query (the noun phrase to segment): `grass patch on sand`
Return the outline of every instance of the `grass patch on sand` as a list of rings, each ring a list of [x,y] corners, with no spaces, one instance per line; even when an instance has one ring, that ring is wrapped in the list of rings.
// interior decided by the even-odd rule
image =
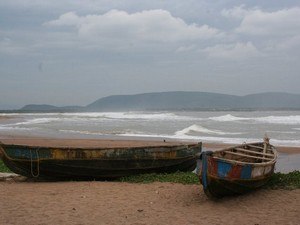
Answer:
[[[11,172],[4,164],[2,160],[0,160],[0,172]]]
[[[136,183],[141,183],[164,182],[169,182],[187,184],[199,184],[199,180],[196,174],[189,172],[175,172],[177,173],[165,174],[146,174],[124,177],[117,180],[123,182]],[[294,171],[287,174],[275,173],[264,187],[264,188],[277,189],[296,189],[300,188],[300,171]]]
[[[300,171],[294,171],[287,174],[279,173],[275,173],[271,178],[267,184],[266,186],[267,188],[276,189],[299,189],[300,187]]]
[[[191,172],[174,172],[176,173],[164,174],[157,174],[153,173],[149,174],[145,174],[130,176],[121,178],[118,180],[122,182],[137,183],[143,183],[162,182],[169,182],[187,184],[199,184],[199,180],[196,174],[195,174]]]

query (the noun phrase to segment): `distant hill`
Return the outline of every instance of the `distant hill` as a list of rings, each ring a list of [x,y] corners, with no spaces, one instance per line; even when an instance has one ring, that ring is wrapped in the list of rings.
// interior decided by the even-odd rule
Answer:
[[[40,105],[36,104],[28,104],[30,105],[26,105],[20,109],[19,110],[19,111],[30,112],[66,112],[81,111],[85,109],[85,107],[77,106],[69,106],[59,107],[51,105],[43,104]]]
[[[300,94],[278,93],[262,93],[243,96],[239,96],[205,92],[161,92],[159,93],[148,93],[132,95],[115,95],[102,98],[84,107],[76,106],[59,107],[48,105],[27,105],[20,109],[23,111],[113,111],[136,110],[237,110],[250,109],[254,110],[258,109],[262,110],[273,109],[300,109]]]
[[[86,106],[91,110],[113,110],[111,111],[120,110],[150,110],[187,109],[193,109],[226,108],[232,108],[238,98],[237,96],[221,94],[200,92],[163,92],[161,93],[151,93],[132,95],[118,95],[105,97],[98,100]]]

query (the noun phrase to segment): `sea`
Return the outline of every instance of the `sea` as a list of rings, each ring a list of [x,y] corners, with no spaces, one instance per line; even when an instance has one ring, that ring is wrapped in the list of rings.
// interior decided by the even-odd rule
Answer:
[[[280,146],[300,146],[300,111],[150,111],[129,111],[127,112],[93,112],[71,113],[0,113],[0,117],[8,119],[0,119],[0,135],[18,135],[43,137],[90,138],[114,138],[119,139],[130,138],[132,139],[139,138],[184,140],[220,143],[237,143],[261,141],[265,134],[269,136],[272,144]]]
[[[270,139],[271,144],[278,146],[283,146],[300,147],[300,111],[127,111],[125,112],[91,112],[69,113],[0,113],[0,136],[25,136],[55,138],[119,139],[147,139],[160,140],[191,141],[213,143],[225,143],[240,144],[246,142],[251,142],[262,141],[266,134]],[[282,172],[289,172],[300,168],[300,154],[288,154],[280,153],[277,168]]]

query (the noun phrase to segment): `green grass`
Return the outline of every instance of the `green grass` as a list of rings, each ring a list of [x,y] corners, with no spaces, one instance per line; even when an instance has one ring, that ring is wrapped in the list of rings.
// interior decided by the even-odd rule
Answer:
[[[199,180],[196,174],[189,172],[175,172],[177,173],[165,174],[144,174],[132,176],[124,177],[116,180],[120,182],[141,183],[164,182],[169,182],[187,184],[199,184]],[[274,174],[269,181],[265,186],[265,188],[274,189],[300,189],[300,171],[294,171],[287,174],[277,173]],[[0,159],[0,172],[11,172],[4,164]]]
[[[178,172],[170,174],[145,174],[133,176],[125,177],[118,180],[122,182],[139,183],[163,182],[169,182],[187,184],[199,184],[199,180],[196,174],[189,172]],[[300,171],[295,171],[287,174],[277,173],[274,174],[269,181],[264,187],[270,189],[300,189]]]
[[[2,160],[0,160],[0,172],[11,172],[4,164]]]
[[[266,188],[277,189],[299,189],[300,187],[300,171],[294,171],[287,174],[277,173],[274,174],[269,181],[266,186]]]
[[[191,172],[174,172],[176,173],[164,174],[154,174],[156,173],[148,174],[144,174],[120,178],[119,181],[123,182],[138,183],[143,183],[162,182],[169,182],[187,184],[199,184],[199,180],[196,174],[195,174]]]

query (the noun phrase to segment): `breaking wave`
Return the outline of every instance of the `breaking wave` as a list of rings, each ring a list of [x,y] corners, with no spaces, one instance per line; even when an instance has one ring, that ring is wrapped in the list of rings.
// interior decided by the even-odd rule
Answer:
[[[125,134],[121,134],[118,136],[139,137],[143,137],[148,138],[146,137],[155,138],[160,138],[164,139],[164,138],[180,140],[184,140],[195,141],[200,142],[200,141],[204,142],[217,143],[234,144],[238,144],[256,142],[261,142],[262,140],[263,139],[255,138],[231,138],[225,137],[205,136],[192,136],[183,134],[181,135],[170,135],[164,134],[166,135],[160,134],[144,134],[138,133],[140,134],[128,133],[123,133]],[[271,139],[270,143],[276,146],[299,146],[300,144],[300,140],[291,140]]]
[[[228,115],[224,115],[215,117],[209,117],[209,119],[214,121],[221,122],[227,122],[242,121],[246,121],[260,123],[279,124],[292,125],[296,125],[300,124],[300,115],[286,116],[275,116],[255,117],[240,117],[234,116],[230,114],[226,114]]]
[[[176,131],[175,134],[176,136],[192,134],[197,133],[213,134],[224,135],[229,135],[240,134],[242,133],[235,133],[225,132],[218,130],[214,130],[205,128],[205,127],[194,124],[195,125],[192,125],[179,131]]]
[[[22,122],[14,123],[16,124],[10,124],[13,125],[17,126],[20,125],[28,125],[39,124],[43,124],[52,122],[60,120],[59,118],[38,118],[34,119],[30,119],[26,121]]]
[[[22,127],[6,126],[0,126],[0,130],[7,131],[31,131],[37,129],[35,128],[28,128]]]
[[[226,115],[214,117],[209,117],[210,120],[221,122],[239,121],[244,120],[249,120],[249,118],[237,117],[230,114],[228,114]]]
[[[185,116],[175,115],[177,114],[167,112],[163,113],[152,113],[146,112],[148,113],[140,112],[96,112],[92,113],[65,113],[62,115],[69,116],[73,116],[81,118],[95,118],[116,119],[129,119],[156,120],[192,120],[196,119],[196,118]]]

